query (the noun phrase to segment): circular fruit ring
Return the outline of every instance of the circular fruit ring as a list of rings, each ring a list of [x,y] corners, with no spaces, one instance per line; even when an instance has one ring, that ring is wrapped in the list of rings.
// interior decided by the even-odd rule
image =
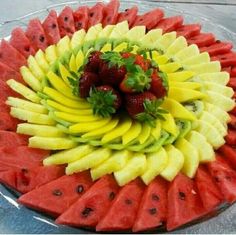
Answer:
[[[119,2],[114,0],[107,4],[97,3],[92,9],[85,6],[74,12],[68,6],[57,16],[53,10],[42,24],[37,20],[31,20],[25,34],[20,28],[13,30],[10,42],[2,40],[0,51],[0,65],[2,69],[3,98],[10,107],[10,114],[7,106],[3,103],[1,109],[5,122],[0,124],[2,137],[13,139],[12,143],[0,143],[4,146],[1,150],[2,166],[0,174],[0,181],[24,194],[18,200],[25,205],[46,212],[58,218],[55,222],[80,227],[96,227],[97,231],[131,230],[135,232],[149,230],[165,224],[168,231],[205,216],[218,208],[224,202],[231,203],[236,200],[236,187],[234,166],[236,154],[231,146],[235,144],[234,90],[235,86],[233,78],[229,79],[229,72],[221,72],[221,66],[233,66],[236,58],[231,43],[216,41],[212,34],[200,33],[200,25],[183,25],[183,17],[164,18],[163,10],[156,9],[138,17],[136,6],[118,15]],[[114,81],[120,68],[124,74],[117,85]],[[141,99],[141,111],[134,107],[139,105]],[[15,118],[27,122],[19,124]],[[38,195],[45,195],[45,201]],[[88,86],[87,80],[94,81]],[[18,146],[12,150],[13,144]]]

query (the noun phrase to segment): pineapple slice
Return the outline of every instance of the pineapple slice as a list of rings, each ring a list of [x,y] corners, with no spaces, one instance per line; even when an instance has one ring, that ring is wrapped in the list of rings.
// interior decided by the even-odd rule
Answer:
[[[131,156],[131,152],[127,151],[128,150],[124,150],[122,151],[118,151],[114,152],[110,158],[96,167],[91,169],[91,171],[90,171],[92,179],[95,180],[107,174],[111,174],[113,172],[121,170],[127,163]]]
[[[172,62],[170,63],[159,65],[159,69],[163,72],[168,73],[173,73],[177,71],[178,69],[182,68],[182,64],[178,62]]]
[[[43,71],[33,56],[30,55],[27,60],[29,68],[34,76],[40,81],[42,81],[45,75]]]
[[[198,151],[200,163],[211,162],[209,161],[214,161],[215,157],[215,155],[214,151],[212,147],[207,141],[205,137],[201,134],[195,131],[191,131],[186,137],[186,140],[192,144]]]
[[[168,158],[168,162],[165,168],[161,171],[160,175],[165,179],[168,181],[172,181],[182,168],[184,164],[184,157],[181,151],[180,151],[172,145],[169,145],[165,147],[165,148]]]
[[[69,149],[74,147],[78,144],[77,143],[67,137],[43,137],[35,136],[30,138],[29,139],[29,147],[36,148],[38,148],[48,150],[58,150]]]
[[[40,49],[40,51],[39,49],[35,55],[35,59],[38,64],[44,72],[47,72],[49,69],[49,65],[46,59],[44,52]]]
[[[12,97],[8,97],[6,104],[7,104],[13,107],[22,109],[33,112],[37,113],[46,114],[48,113],[48,110],[43,106],[39,104],[34,103],[23,99]]]
[[[169,89],[168,98],[175,100],[179,102],[185,102],[193,100],[206,98],[206,95],[203,93],[199,91],[188,89],[176,87],[170,87]]]
[[[102,31],[103,27],[102,29],[102,24],[98,23],[100,24],[97,24],[89,28],[85,36],[84,41],[84,42],[89,41],[91,41],[96,40],[99,34]]]
[[[181,151],[184,156],[184,164],[182,170],[183,173],[187,176],[191,178],[193,178],[194,177],[199,165],[199,154],[196,148],[189,142],[186,139],[182,138],[175,143],[175,147],[180,151]]]
[[[175,87],[189,89],[197,90],[201,88],[202,86],[202,84],[201,83],[193,82],[183,82],[169,81],[169,86],[171,87]]]
[[[184,119],[189,120],[196,120],[196,117],[181,104],[173,99],[167,98],[166,98],[161,106],[163,109],[168,110],[173,117],[176,118]]]
[[[132,41],[137,41],[137,39],[144,37],[146,31],[146,27],[144,26],[136,26],[132,28],[126,33],[125,37],[129,40]]]
[[[169,60],[169,59],[170,58],[165,55],[159,55],[158,52],[154,51],[150,52],[152,53],[152,58],[158,65],[162,65],[166,64]]]
[[[124,37],[124,36],[129,30],[129,26],[127,21],[122,21],[124,22],[121,22],[117,24],[116,24],[111,33],[109,37],[110,38],[120,38]]]
[[[115,178],[119,185],[120,186],[122,186],[128,183],[144,173],[144,172],[146,168],[146,157],[144,154],[138,153],[134,153],[131,157],[127,164],[120,170],[115,172],[114,174]]]
[[[182,61],[182,64],[185,65],[195,65],[205,63],[209,63],[210,61],[210,57],[208,53],[206,52],[199,54],[195,56],[188,58]]]
[[[59,165],[73,162],[78,160],[89,154],[94,151],[94,148],[92,146],[86,145],[81,145],[74,148],[67,150],[61,151],[57,153],[51,155],[43,160],[43,164],[46,166],[55,165]]]
[[[70,44],[71,46],[70,38],[68,36],[64,36],[63,38],[58,41],[60,42],[58,42],[56,47],[57,49],[57,53],[59,57],[63,56],[65,53],[66,52],[70,50],[71,48]]]
[[[138,122],[133,122],[131,127],[128,132],[125,133],[122,137],[122,144],[125,145],[126,145],[137,138],[141,134],[142,128],[141,124]]]
[[[82,44],[84,40],[84,38],[86,34],[85,30],[83,29],[80,30],[74,33],[71,39],[71,48],[74,49],[78,46]]]
[[[76,59],[75,55],[73,54],[72,53],[69,63],[69,67],[70,71],[74,72],[75,74],[77,72]],[[66,82],[64,78],[63,79],[66,83],[67,85],[71,85],[67,83],[69,82],[66,76]],[[60,72],[61,74],[61,71]]]
[[[99,38],[109,38],[109,37],[115,26],[116,25],[107,25],[102,29],[103,30],[99,32],[98,37]]]
[[[197,56],[199,53],[199,49],[197,45],[193,44],[194,45],[191,45],[187,47],[186,47],[181,50],[176,54],[175,54],[174,58],[179,61],[184,61],[182,60],[188,59],[192,57]]]
[[[169,133],[171,133],[173,136],[177,136],[178,134],[178,128],[176,124],[174,119],[171,114],[167,113],[169,114],[164,114],[164,116],[165,120],[161,121],[162,127],[163,129]]]
[[[176,32],[169,32],[171,33],[167,33],[163,35],[154,43],[154,47],[156,48],[160,48],[161,50],[166,51],[167,48],[175,41],[176,37]]]
[[[153,29],[151,30],[141,38],[140,37],[140,42],[144,45],[152,46],[152,44],[156,42],[162,35],[162,29]]]
[[[102,48],[100,51],[104,53],[105,52],[113,50],[112,49],[112,44],[110,43],[106,43]]]
[[[208,142],[216,149],[217,149],[225,143],[225,141],[218,130],[212,125],[205,121],[200,120],[196,120],[198,121],[195,121],[194,126],[197,126],[194,129],[200,133],[204,136],[205,136]]]
[[[187,47],[188,44],[187,43],[186,39],[182,36],[179,37],[168,47],[166,51],[166,55],[171,56],[175,55],[176,54],[180,51]]]
[[[142,131],[138,137],[138,141],[140,144],[144,144],[149,138],[151,134],[151,126],[146,123],[144,123],[142,127]]]
[[[170,82],[186,82],[184,81],[188,80],[193,77],[196,73],[191,71],[182,71],[180,72],[168,73],[167,76]]]
[[[98,166],[109,158],[110,158],[112,153],[110,149],[104,148],[100,148],[84,156],[78,160],[70,163],[68,165],[66,168],[66,174],[69,175],[73,174],[74,173],[83,171],[88,169],[97,167]]]
[[[234,90],[230,87],[229,87],[215,83],[216,82],[203,82],[203,88],[205,88],[205,89],[219,93],[229,98],[231,98],[234,94]]]
[[[214,82],[221,85],[226,86],[228,84],[229,80],[229,74],[226,72],[217,72],[215,73],[205,73],[198,75],[199,78],[204,81],[209,82]]]
[[[57,54],[56,45],[52,45],[48,47],[45,49],[45,54],[46,58],[49,63],[50,64],[51,64],[56,61],[58,57]]]
[[[113,51],[117,52],[121,52],[126,49],[127,49],[128,45],[128,43],[127,42],[123,42],[121,43],[114,48]]]
[[[18,108],[16,108],[12,107],[10,112],[11,116],[12,116],[21,120],[27,121],[27,122],[36,124],[51,125],[55,125],[55,121],[48,116],[49,115],[43,114],[42,114]]]
[[[33,136],[48,137],[63,137],[66,135],[56,127],[52,126],[44,125],[33,124],[25,123],[20,123],[22,124],[18,124],[17,129],[17,133]]]
[[[151,136],[154,137],[155,140],[159,140],[159,139],[161,135],[161,124],[160,120],[156,120],[155,127],[154,126],[151,130]]]
[[[166,152],[164,148],[160,148],[157,152],[153,153],[147,154],[147,166],[145,172],[141,176],[142,179],[145,184],[148,185],[156,176],[160,174],[160,172],[164,170],[168,163],[168,157]]]
[[[221,66],[219,61],[212,61],[214,62],[205,63],[194,65],[189,65],[185,66],[186,68],[187,69],[197,73],[197,74],[212,73],[220,72],[221,70]]]

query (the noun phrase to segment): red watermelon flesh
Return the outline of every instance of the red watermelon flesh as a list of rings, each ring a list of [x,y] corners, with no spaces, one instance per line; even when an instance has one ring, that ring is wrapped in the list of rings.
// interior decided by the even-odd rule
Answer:
[[[25,194],[19,198],[19,202],[31,208],[41,211],[45,212],[56,217],[63,213],[65,211],[79,198],[90,188],[93,183],[90,176],[89,172],[86,171],[81,173],[75,174],[69,176],[65,175],[42,186],[38,187],[32,191]]]
[[[60,40],[61,36],[60,37],[60,32],[57,20],[57,14],[55,10],[51,10],[49,14],[45,20],[44,21],[42,25],[47,39],[48,44],[50,45],[55,44]]]
[[[3,102],[5,102],[9,96],[19,97],[20,95],[11,89],[5,82],[6,81],[0,80],[0,100]]]
[[[21,122],[18,119],[14,118],[8,113],[6,113],[0,112],[0,130],[11,131],[16,131],[17,125]]]
[[[16,146],[15,148],[9,147],[1,147],[0,150],[0,172],[3,165],[4,166],[9,166],[9,168],[13,167],[14,169],[17,168],[31,168],[33,167],[42,165],[42,160],[49,155],[49,151],[38,149],[30,148],[27,146]]]
[[[23,55],[27,58],[31,55],[33,55],[35,54],[35,50],[34,49],[31,45],[31,44],[29,40],[26,36],[24,32],[21,28],[17,27],[12,31],[10,40],[10,44],[15,48]]]
[[[110,1],[105,7],[103,11],[103,19],[102,23],[103,27],[107,25],[111,25],[116,23],[117,21],[118,16],[118,12],[120,4],[118,0],[110,0]]]
[[[0,99],[0,113],[9,113],[10,111],[10,107],[4,103],[6,102]]]
[[[103,14],[105,6],[103,3],[99,2],[98,3],[89,9],[89,13],[88,28],[90,28],[90,27],[99,23],[102,23],[103,18]]]
[[[105,216],[98,224],[96,227],[96,231],[116,231],[127,230],[132,228],[135,222],[135,220],[137,216],[139,205],[140,204],[144,189],[144,186],[142,182],[138,179],[137,179],[129,183],[122,187],[116,198],[114,202]]]
[[[166,18],[159,20],[161,21],[157,24],[156,28],[159,28],[163,30],[163,33],[171,32],[172,31],[176,31],[176,29],[182,26],[183,22],[183,17],[181,16],[174,16],[172,17]]]
[[[197,191],[196,186],[193,180],[182,174],[178,174],[173,181],[172,181],[168,191],[168,209],[167,226],[167,230],[170,231],[200,217],[204,214],[204,209],[200,198]]]
[[[208,52],[210,56],[212,56],[224,54],[230,52],[231,48],[232,50],[233,44],[230,42],[226,42],[216,41],[215,43],[207,47],[201,47],[200,50],[202,52]]]
[[[117,23],[124,21],[126,21],[126,19],[129,25],[129,27],[131,27],[135,21],[137,16],[138,10],[139,9],[135,6],[129,9],[127,9],[123,12],[120,12],[118,15]]]
[[[236,89],[236,77],[231,77],[228,84],[226,85],[234,89],[235,91]],[[236,117],[233,115],[229,115],[231,116],[231,120],[230,123],[228,123],[230,127],[234,128],[235,130],[236,128]]]
[[[236,64],[236,53],[234,52],[228,52],[228,53],[216,55],[217,56],[213,56],[212,55],[211,60],[216,60],[220,61],[222,67],[235,66]],[[231,67],[230,70],[227,72],[231,73]],[[231,76],[233,76],[232,74]]]
[[[73,13],[74,17],[75,29],[78,30],[82,29],[87,30],[88,26],[89,14],[89,8],[86,6],[82,6],[80,7]]]
[[[229,123],[228,124],[231,128],[236,129],[236,116],[231,114],[230,115],[230,119],[231,119]],[[234,79],[235,82],[236,83],[236,79],[236,78],[232,78],[230,79]],[[235,84],[235,86],[233,87],[235,90],[236,86],[236,84]]]
[[[223,158],[217,157],[217,160],[213,162],[208,163],[207,166],[210,173],[214,179],[214,180],[221,191],[224,197],[227,202],[232,203],[236,201],[236,172],[228,166],[228,164],[224,162]]]
[[[17,146],[26,145],[28,144],[28,136],[15,133],[16,132],[4,131],[0,130],[0,147],[13,147]]]
[[[149,30],[153,29],[160,21],[164,16],[164,12],[161,9],[157,8],[144,14],[136,17],[136,19],[132,26],[135,26],[142,25],[146,26],[146,29]]]
[[[19,72],[16,71],[7,65],[1,62],[0,63],[0,82],[3,81],[5,82],[10,79],[16,79],[14,80],[21,82],[22,84],[23,80]]]
[[[213,209],[220,205],[223,200],[223,197],[215,182],[214,183],[213,179],[206,169],[202,164],[198,169],[196,174],[195,179],[194,177],[198,190],[198,191],[204,207],[208,210]]]
[[[228,129],[228,132],[226,136],[225,137],[226,143],[229,145],[236,145],[236,131],[231,129]]]
[[[119,188],[114,178],[110,175],[106,175],[100,179],[80,198],[66,211],[55,221],[60,224],[64,224],[78,227],[81,226],[92,227],[96,226],[98,222],[102,219],[108,210],[111,206],[113,200],[118,192]]]
[[[219,149],[220,154],[229,162],[231,167],[235,169],[236,169],[236,150],[232,147],[228,145],[224,144],[226,145],[221,146]]]
[[[0,62],[1,62],[16,71],[19,71],[19,68],[22,66],[27,64],[25,57],[18,51],[6,41],[4,39],[1,41],[0,50]]]
[[[56,179],[60,177],[64,174],[64,168],[60,166],[41,166],[32,168],[29,169],[25,168],[14,170],[7,170],[9,171],[0,172],[0,182],[5,184],[13,188],[19,192],[22,193],[26,193],[44,184]]]
[[[212,45],[215,41],[215,36],[211,33],[199,33],[201,34],[192,37],[187,40],[189,44],[195,44],[199,47],[203,47]]]
[[[73,11],[70,7],[66,6],[62,11],[58,17],[58,22],[61,38],[67,35],[70,37],[72,36],[75,31],[75,26],[73,14]]]
[[[233,78],[234,77],[236,76],[236,66],[233,66],[231,69],[230,74]],[[234,63],[234,65],[235,65],[235,64]]]
[[[26,35],[30,41],[31,43],[36,52],[39,48],[40,49],[44,51],[47,48],[48,44],[45,32],[39,19],[34,19],[30,20],[26,31]]]
[[[230,112],[231,114],[236,115],[236,105]]]
[[[178,36],[182,36],[186,38],[187,39],[189,38],[197,35],[200,34],[201,29],[201,25],[199,24],[187,24],[189,25],[184,25],[178,28],[177,29],[176,31]]]
[[[168,185],[166,181],[160,177],[158,177],[152,181],[146,188],[140,204],[138,213],[132,231],[136,232],[153,229],[159,226],[164,222],[166,221],[167,217],[167,197]]]

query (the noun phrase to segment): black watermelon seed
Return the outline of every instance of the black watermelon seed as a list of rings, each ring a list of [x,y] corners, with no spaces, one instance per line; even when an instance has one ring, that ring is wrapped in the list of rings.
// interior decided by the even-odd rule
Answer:
[[[83,185],[78,185],[76,189],[77,193],[81,193],[85,190],[84,189]]]
[[[94,13],[92,12],[88,15],[91,17],[95,16],[94,15]]]
[[[113,200],[115,197],[115,193],[114,192],[110,192],[109,197],[110,200]]]
[[[45,39],[43,35],[41,35],[39,39],[41,42],[44,42]]]
[[[67,21],[68,21],[68,17],[64,17],[64,20]]]
[[[149,212],[152,216],[153,215],[157,213],[157,209],[155,208],[151,208],[150,210],[149,208]]]
[[[88,217],[93,210],[92,208],[85,207],[85,208],[81,213],[82,217],[86,217],[84,218]]]
[[[56,28],[56,24],[52,24],[52,27],[53,29]]]
[[[221,42],[221,40],[217,40],[214,42],[219,43]]]
[[[179,197],[181,200],[185,200],[185,196],[186,198],[185,193],[181,192],[180,192],[179,193]]]
[[[161,200],[160,199],[159,196],[153,193],[152,196],[152,200],[157,201]]]
[[[24,168],[23,169],[22,167],[21,172],[24,174],[28,173],[28,169]]]
[[[62,194],[61,190],[57,189],[53,190],[52,194],[55,196],[61,196]]]
[[[127,205],[131,205],[132,204],[132,200],[128,199],[126,199],[125,202]]]
[[[231,181],[231,177],[229,176],[225,176],[225,180],[226,179],[229,181]]]
[[[129,11],[127,10],[129,9],[125,9],[125,12]]]
[[[30,48],[27,46],[23,49],[28,52],[30,51]]]
[[[80,22],[77,23],[77,28],[81,29],[80,28],[82,27],[82,23]]]
[[[215,176],[214,178],[216,182],[220,182],[219,178]]]

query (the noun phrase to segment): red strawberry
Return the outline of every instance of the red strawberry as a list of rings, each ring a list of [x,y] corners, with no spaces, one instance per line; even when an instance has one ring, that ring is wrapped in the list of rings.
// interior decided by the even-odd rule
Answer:
[[[104,85],[96,88],[93,88],[90,92],[88,100],[88,102],[92,105],[93,111],[94,114],[97,115],[104,117],[108,117],[115,113],[120,107],[122,102],[120,94],[112,87],[108,85]]]
[[[151,77],[151,85],[150,90],[153,94],[154,93],[157,98],[162,98],[166,95],[167,91],[166,88],[163,83],[162,79],[158,74],[157,70],[155,69],[152,74]]]
[[[101,54],[103,54],[99,51],[94,51],[89,55],[88,62],[86,65],[84,70],[88,72],[92,72],[97,73],[99,69],[101,61]]]
[[[79,81],[79,93],[81,98],[85,98],[89,96],[89,92],[91,88],[92,87],[98,85],[99,85],[100,80],[97,74],[90,72],[84,72],[81,77]]]

